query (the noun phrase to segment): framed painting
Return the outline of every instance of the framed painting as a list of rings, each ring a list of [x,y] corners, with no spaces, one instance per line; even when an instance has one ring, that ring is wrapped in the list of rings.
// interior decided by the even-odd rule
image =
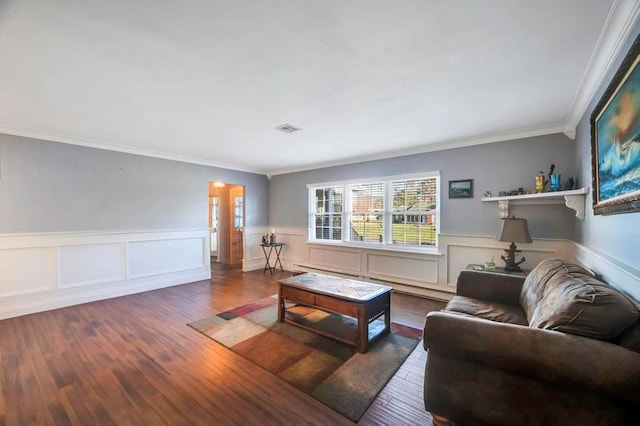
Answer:
[[[594,215],[625,213],[640,211],[640,38],[639,34],[617,72],[591,115],[591,132],[593,199]]]
[[[473,198],[473,179],[468,179],[464,180],[459,180],[449,181],[449,198]]]

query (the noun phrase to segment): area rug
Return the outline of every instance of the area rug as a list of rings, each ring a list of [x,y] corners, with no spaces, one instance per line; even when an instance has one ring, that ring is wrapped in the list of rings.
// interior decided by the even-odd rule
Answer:
[[[357,353],[353,346],[331,339],[290,324],[277,322],[277,295],[270,297],[188,324],[193,328],[251,361],[354,421],[358,421],[379,393],[413,350],[421,338],[421,331],[410,327],[392,323],[390,333],[379,338],[371,344],[367,353]],[[355,328],[346,323],[353,319],[302,306],[287,305],[287,315],[294,320],[322,328],[330,328],[334,332],[340,330],[350,333]],[[377,328],[378,324],[372,324],[372,328]]]

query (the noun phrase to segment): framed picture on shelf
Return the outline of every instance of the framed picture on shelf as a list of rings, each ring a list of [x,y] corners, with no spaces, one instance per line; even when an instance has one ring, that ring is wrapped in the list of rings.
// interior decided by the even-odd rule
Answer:
[[[640,36],[638,36],[593,112],[591,116],[591,132],[593,199],[594,214],[598,215],[624,213],[640,211],[640,43]]]
[[[449,198],[473,198],[473,179],[467,179],[463,180],[457,180],[449,181]]]

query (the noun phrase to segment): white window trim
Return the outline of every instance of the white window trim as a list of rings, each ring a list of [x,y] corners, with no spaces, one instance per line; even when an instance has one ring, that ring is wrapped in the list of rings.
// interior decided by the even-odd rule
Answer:
[[[321,244],[333,246],[355,247],[362,248],[414,253],[439,254],[439,245],[441,192],[440,171],[431,171],[431,172],[348,180],[310,184],[306,184],[308,191],[308,238],[307,243],[314,244]],[[429,211],[436,215],[436,228],[435,245],[426,248],[421,246],[392,244],[392,196],[392,189],[390,183],[394,181],[418,179],[427,179],[429,178],[438,178],[438,184],[436,188],[436,209]],[[371,183],[383,183],[385,188],[384,197],[385,203],[383,217],[383,242],[355,242],[350,240],[349,226],[351,217],[351,201],[350,186],[356,184],[368,184]],[[342,231],[342,240],[328,240],[312,238],[315,234],[315,198],[311,195],[316,189],[330,187],[338,187],[343,186]]]

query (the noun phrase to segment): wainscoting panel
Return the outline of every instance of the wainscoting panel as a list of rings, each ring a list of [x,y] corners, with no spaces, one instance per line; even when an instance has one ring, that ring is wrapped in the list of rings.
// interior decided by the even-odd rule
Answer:
[[[245,227],[244,232],[244,246],[243,271],[249,271],[264,268],[265,264],[265,259],[263,251],[260,245],[262,241],[262,236],[266,234],[272,228],[262,227]]]
[[[307,230],[302,228],[286,228],[275,228],[277,241],[286,243],[281,256],[291,262],[304,261],[307,259],[307,247],[306,243],[307,237]]]
[[[252,227],[245,229],[245,257],[243,260],[243,271],[249,271],[263,269],[266,261],[264,253],[260,245],[263,235],[275,231],[276,237],[276,242],[281,242],[286,244],[281,253],[281,260],[285,269],[292,270],[294,262],[306,262],[309,256],[306,242],[307,228],[283,227]],[[272,252],[270,260],[272,266],[276,260],[275,252]]]
[[[48,247],[30,247],[28,248],[0,249],[0,300],[5,296],[10,296],[30,293],[56,288],[56,253],[54,248]]]
[[[369,277],[387,281],[396,281],[421,286],[438,283],[438,264],[437,259],[430,258],[423,255],[395,254],[383,254],[367,252],[367,274]]]
[[[200,238],[188,238],[161,240],[137,241],[129,242],[127,249],[129,262],[128,263],[128,277],[140,277],[171,272],[176,272],[203,267],[209,257],[206,242],[206,238],[198,237]]]
[[[313,245],[309,249],[309,264],[338,272],[352,273],[358,275],[362,273],[361,252],[357,250],[352,250]]]
[[[169,230],[146,232],[86,232],[0,235],[0,319],[145,291],[211,278],[209,258],[209,229],[193,230]]]
[[[105,244],[92,244],[61,246],[58,249],[59,275],[58,283],[60,287],[68,287],[86,285],[123,279],[125,278],[125,269],[123,260],[125,247],[122,243],[107,243]]]

